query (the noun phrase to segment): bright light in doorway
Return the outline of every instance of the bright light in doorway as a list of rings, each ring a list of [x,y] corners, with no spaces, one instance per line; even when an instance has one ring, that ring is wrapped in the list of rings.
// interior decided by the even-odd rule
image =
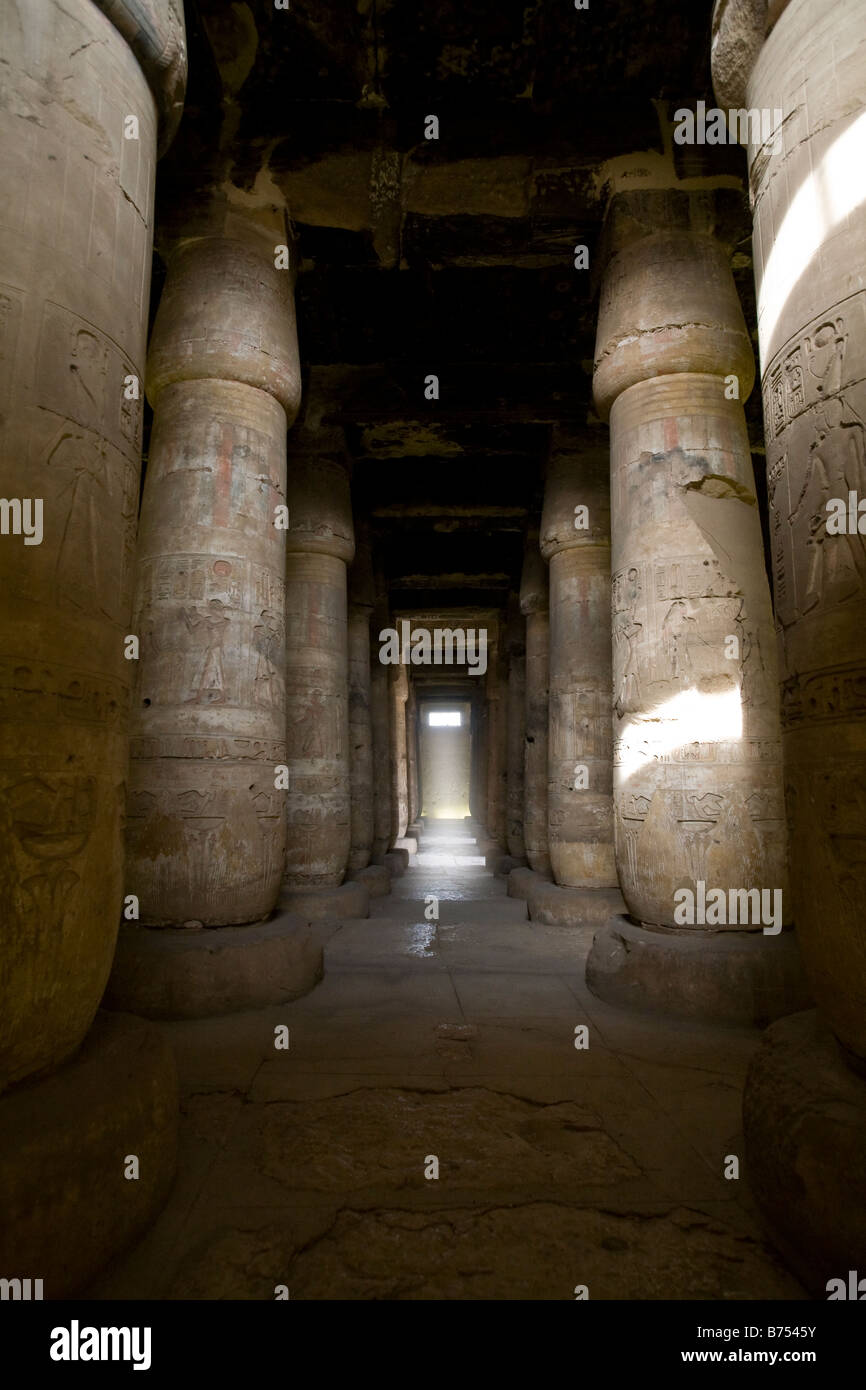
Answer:
[[[462,720],[460,711],[431,711],[428,715],[428,723],[430,727],[461,727]]]

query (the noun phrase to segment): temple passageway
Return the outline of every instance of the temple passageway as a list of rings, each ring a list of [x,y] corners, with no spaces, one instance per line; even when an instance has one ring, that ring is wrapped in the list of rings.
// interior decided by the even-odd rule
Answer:
[[[764,1301],[866,1297],[866,491],[866,0],[683,0],[438,4],[424,21],[412,0],[0,0],[0,1258],[0,1303],[38,1280],[46,1299],[173,1299],[733,1301],[750,1327]]]
[[[367,920],[326,927],[325,977],[312,994],[282,1007],[197,1022],[162,1024],[178,1056],[183,1091],[180,1176],[168,1204],[142,1245],[108,1271],[91,1293],[105,1298],[269,1298],[276,1283],[287,1283],[292,1299],[570,1299],[582,1283],[592,1299],[803,1298],[806,1294],[765,1245],[745,1183],[724,1178],[726,1155],[741,1153],[740,1110],[743,1073],[760,1040],[759,1030],[698,1026],[640,1018],[606,1006],[587,991],[583,969],[593,932],[530,923],[524,901],[507,897],[504,880],[471,863],[472,822],[442,822],[425,831],[412,865]],[[288,1051],[274,1050],[274,1028],[283,1023],[291,1030]],[[425,899],[438,897],[439,921],[425,919]],[[588,1028],[588,1049],[575,1049],[575,1028]],[[424,1177],[431,1155],[439,1159],[439,1179]]]

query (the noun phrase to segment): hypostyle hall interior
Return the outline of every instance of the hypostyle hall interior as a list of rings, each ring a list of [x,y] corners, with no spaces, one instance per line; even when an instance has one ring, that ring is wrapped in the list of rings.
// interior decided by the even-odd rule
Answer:
[[[866,5],[847,0],[1,0],[0,65],[0,1290],[3,1300],[373,1300],[808,1301],[866,1298]]]

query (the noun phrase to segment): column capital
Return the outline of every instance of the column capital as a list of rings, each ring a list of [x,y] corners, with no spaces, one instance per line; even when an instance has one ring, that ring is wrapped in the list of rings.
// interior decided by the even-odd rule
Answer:
[[[366,520],[358,519],[354,523],[355,545],[355,554],[348,576],[349,615],[369,618],[376,604],[376,597],[369,526]]]
[[[136,57],[154,96],[160,119],[158,154],[163,155],[170,145],[181,119],[184,103],[187,75],[187,52],[183,0],[95,0],[97,8],[102,11],[125,40]]]
[[[300,405],[301,385],[294,303],[289,277],[252,247],[236,239],[208,235],[179,244],[170,259],[167,279],[155,322],[147,366],[147,393],[154,408],[161,391],[171,383],[199,379],[237,381],[269,393],[282,405],[291,424]]]
[[[540,532],[540,553],[547,562],[555,555],[565,550],[585,548],[610,548],[610,526],[609,451],[594,441],[585,440],[560,430],[555,432],[547,472]]]
[[[728,250],[715,234],[713,209],[688,203],[688,219],[665,219],[664,225],[648,231],[613,205],[609,210],[607,236],[611,251],[602,278],[594,362],[593,392],[596,410],[606,420],[614,402],[624,390],[649,378],[687,372],[738,378],[738,400],[746,401],[754,384],[755,369],[752,346],[731,272]]]
[[[533,526],[527,533],[520,583],[519,597],[521,613],[526,616],[531,613],[548,611],[549,599],[548,577],[547,570],[539,548],[539,529]]]
[[[356,552],[350,484],[351,471],[342,430],[330,428],[318,421],[308,419],[289,436],[287,480],[287,502],[289,509],[289,526],[287,534],[287,551],[326,554],[351,564]]]

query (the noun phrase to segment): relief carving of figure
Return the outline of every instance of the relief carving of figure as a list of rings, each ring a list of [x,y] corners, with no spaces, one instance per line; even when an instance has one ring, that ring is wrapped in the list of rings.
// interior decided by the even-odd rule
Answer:
[[[206,641],[205,651],[194,681],[195,692],[186,703],[207,704],[225,703],[226,699],[222,644],[231,620],[221,600],[211,599],[205,612],[182,609],[187,628],[192,632],[203,629]]]
[[[269,708],[276,708],[278,701],[277,690],[279,681],[278,656],[284,642],[284,630],[280,615],[266,608],[260,615],[260,620],[254,627],[254,643],[257,654],[257,661],[254,676],[254,698],[256,703]]]
[[[320,690],[313,690],[308,702],[292,726],[292,755],[307,758],[324,757],[323,730],[323,723],[326,713]]]
[[[801,515],[807,516],[809,559],[801,612],[808,612],[823,602],[840,603],[860,590],[866,571],[863,538],[858,535],[828,534],[826,502],[830,499],[846,499],[850,489],[862,496],[866,491],[866,433],[862,424],[840,395],[829,399],[815,413],[815,438],[810,446],[808,462],[799,498],[788,519],[792,527]]]
[[[617,599],[621,598],[621,606],[617,606],[614,614],[613,631],[614,648],[620,653],[618,664],[621,674],[614,707],[621,719],[631,702],[640,703],[640,689],[637,668],[637,646],[643,631],[643,625],[636,620],[636,610],[641,590],[639,571],[633,567],[628,570],[624,591],[621,595],[615,591]]]

